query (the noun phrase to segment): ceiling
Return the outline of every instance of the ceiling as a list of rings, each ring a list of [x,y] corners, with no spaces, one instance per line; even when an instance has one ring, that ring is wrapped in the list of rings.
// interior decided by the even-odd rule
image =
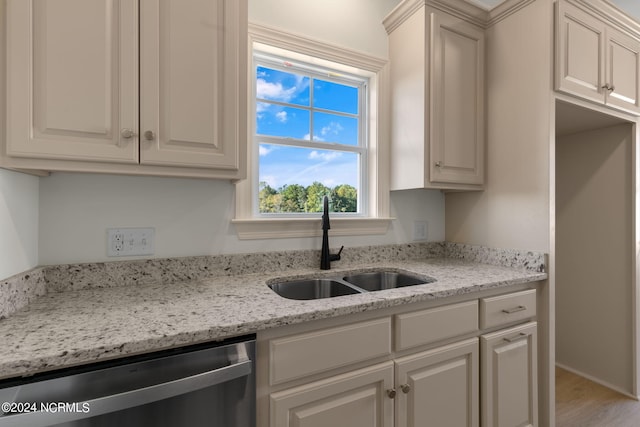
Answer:
[[[608,0],[612,3],[621,9],[634,18],[638,21],[640,21],[640,1],[636,0]],[[476,5],[489,11],[506,0],[465,0],[468,2]]]

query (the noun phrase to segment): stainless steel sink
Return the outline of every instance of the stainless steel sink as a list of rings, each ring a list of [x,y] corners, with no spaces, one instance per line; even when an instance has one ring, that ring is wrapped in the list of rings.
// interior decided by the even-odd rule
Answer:
[[[377,291],[417,285],[434,282],[435,279],[428,277],[415,275],[397,271],[371,271],[344,276],[343,280],[367,291]]]
[[[276,283],[267,285],[279,295],[285,298],[299,300],[309,300],[335,297],[339,296],[355,294],[363,292],[363,291],[343,282],[332,279],[315,278],[311,279],[296,280]]]
[[[435,282],[433,278],[393,269],[380,269],[359,270],[332,275],[323,275],[323,277],[310,277],[293,279],[283,278],[271,281],[267,284],[273,291],[284,298],[298,300],[310,300],[342,296],[423,284]]]

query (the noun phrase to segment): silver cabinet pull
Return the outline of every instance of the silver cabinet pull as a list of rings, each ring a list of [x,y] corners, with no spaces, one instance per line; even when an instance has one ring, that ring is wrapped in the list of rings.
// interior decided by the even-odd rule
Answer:
[[[388,389],[386,392],[388,397],[392,399],[394,399],[396,395],[396,390],[394,389]]]
[[[509,309],[503,309],[502,312],[508,314],[512,314],[518,312],[523,311],[527,309],[526,306],[523,306],[522,305]]]
[[[609,85],[608,83],[603,86],[602,85],[602,89],[609,90],[607,91],[612,92],[616,89],[615,88],[613,85]]]
[[[400,387],[403,393],[408,394],[411,390],[411,386],[408,384],[404,384],[400,386]]]
[[[520,340],[524,338],[528,337],[528,334],[520,332],[517,336],[513,337],[505,337],[504,340],[505,341],[509,343],[512,343]]]
[[[153,141],[155,138],[155,134],[153,131],[149,130],[148,130],[144,132],[144,136],[145,140],[149,141]]]
[[[136,134],[132,129],[127,128],[123,128],[120,133],[121,138],[125,139],[129,139],[133,138]]]

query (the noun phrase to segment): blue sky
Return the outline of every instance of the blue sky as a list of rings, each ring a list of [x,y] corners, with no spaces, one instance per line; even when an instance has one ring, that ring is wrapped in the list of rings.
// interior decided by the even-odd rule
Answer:
[[[256,78],[257,97],[266,101],[257,103],[256,114],[257,135],[264,135],[350,145],[357,145],[358,139],[357,118],[323,112],[310,112],[311,79],[292,72],[286,72],[258,66]],[[264,181],[275,188],[296,183],[305,186],[317,181],[329,187],[345,183],[358,188],[358,169],[357,154],[347,152],[261,143],[259,147],[260,162],[259,171],[259,180]],[[313,79],[314,107],[352,115],[358,113],[358,91],[356,87],[341,84],[320,79]],[[267,102],[274,101],[291,104],[287,106]],[[309,128],[313,117],[313,129]]]

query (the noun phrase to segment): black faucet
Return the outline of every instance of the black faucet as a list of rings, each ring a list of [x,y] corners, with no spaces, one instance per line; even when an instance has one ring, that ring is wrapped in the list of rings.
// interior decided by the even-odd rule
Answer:
[[[330,229],[329,212],[328,206],[329,204],[327,195],[323,197],[323,207],[322,226],[323,234],[321,254],[321,263],[320,268],[323,270],[329,270],[331,267],[331,261],[336,261],[340,260],[340,256],[344,246],[342,246],[337,254],[331,254],[329,247],[328,230]]]

